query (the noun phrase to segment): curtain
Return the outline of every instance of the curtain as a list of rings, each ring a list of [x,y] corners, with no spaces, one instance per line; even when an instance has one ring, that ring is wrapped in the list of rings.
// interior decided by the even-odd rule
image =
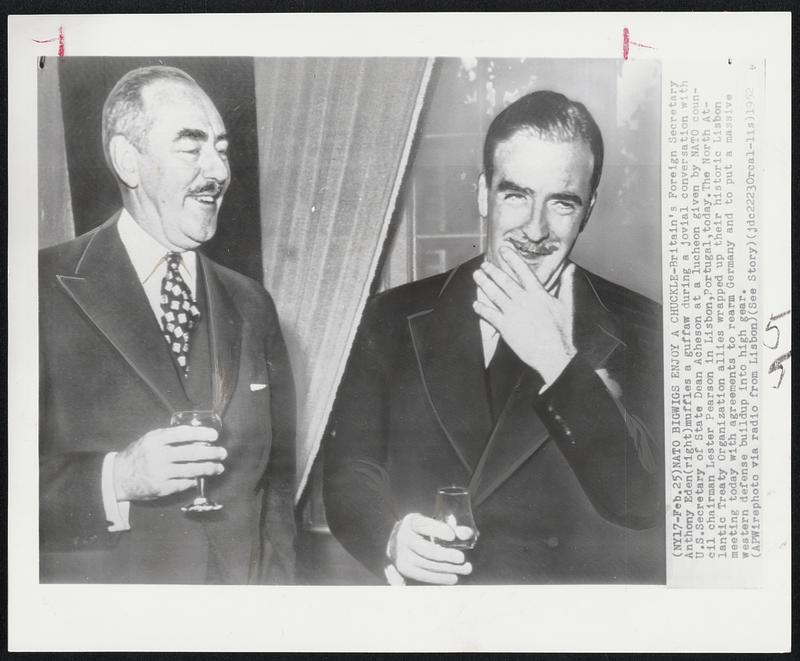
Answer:
[[[38,120],[38,159],[39,215],[38,234],[39,248],[44,248],[74,238],[74,229],[72,204],[65,146],[65,137],[59,86],[59,58],[41,58],[39,62],[37,110]]]
[[[258,126],[264,284],[275,299],[292,361],[298,395],[297,498],[301,495],[323,434],[344,365],[380,256],[409,154],[433,60],[405,58],[284,58],[255,60],[255,85]]]

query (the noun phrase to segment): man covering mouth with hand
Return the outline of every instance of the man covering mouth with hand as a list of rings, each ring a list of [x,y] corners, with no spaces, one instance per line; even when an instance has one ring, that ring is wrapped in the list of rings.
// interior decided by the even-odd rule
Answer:
[[[385,292],[368,304],[340,389],[325,450],[325,501],[330,529],[354,556],[391,583],[566,583],[663,582],[664,574],[661,368],[661,310],[654,302],[578,267],[568,259],[594,208],[603,160],[603,141],[597,124],[584,106],[552,91],[537,91],[512,103],[492,121],[484,143],[484,170],[478,181],[478,211],[486,222],[487,252],[450,271]],[[449,484],[467,486],[480,539],[467,554],[431,539],[453,540],[454,532],[431,516],[436,488]]]

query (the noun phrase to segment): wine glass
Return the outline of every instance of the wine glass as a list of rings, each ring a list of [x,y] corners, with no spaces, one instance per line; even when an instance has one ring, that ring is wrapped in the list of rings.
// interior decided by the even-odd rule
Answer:
[[[451,542],[434,538],[430,539],[441,546],[463,550],[473,549],[479,536],[479,532],[475,523],[472,511],[469,491],[465,488],[456,486],[450,486],[437,489],[434,518],[445,523],[453,529],[455,537]]]
[[[173,413],[171,420],[171,426],[187,425],[197,427],[211,427],[221,434],[222,428],[222,422],[220,416],[212,410],[186,410]],[[205,477],[196,478],[198,494],[191,503],[181,507],[182,512],[193,513],[202,513],[220,510],[223,506],[207,498],[205,494]],[[201,441],[194,441],[207,446],[208,443]]]

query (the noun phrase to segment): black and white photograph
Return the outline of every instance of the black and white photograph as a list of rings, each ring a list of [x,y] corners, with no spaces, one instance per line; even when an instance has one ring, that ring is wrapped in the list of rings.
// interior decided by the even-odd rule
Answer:
[[[659,71],[658,62],[547,60],[279,59],[51,58],[42,61],[40,99],[55,111],[40,115],[41,233],[40,274],[40,569],[42,582],[215,583],[397,583],[665,583],[664,537],[661,309],[657,302],[607,277],[659,296]],[[394,285],[370,298],[362,317],[323,441],[297,435],[296,421],[320,395],[314,345],[325,343],[342,355],[341,308],[356,308],[363,288],[342,265],[351,263],[365,273],[376,253],[382,253],[376,280]],[[310,462],[305,445],[324,455],[298,495],[301,511],[299,536],[294,529],[295,460]],[[378,171],[374,152],[388,154],[409,143],[413,157]],[[400,179],[400,195],[382,247],[386,192]],[[571,261],[577,243],[606,279]],[[409,104],[425,92],[418,122],[409,122]],[[341,240],[353,232],[372,238],[364,248]],[[289,113],[282,99],[308,113]],[[347,194],[368,187],[372,196]]]
[[[731,649],[776,650],[787,644],[788,416],[790,369],[787,225],[765,222],[788,212],[786,155],[776,148],[788,127],[785,15],[752,15],[761,36],[746,43],[747,16],[731,14],[710,37],[711,16],[476,14],[264,14],[248,16],[17,16],[10,22],[17,51],[29,54],[10,71],[9,382],[9,576],[15,650],[324,651],[635,651],[720,649],[720,622],[732,622],[747,592],[761,637],[746,642],[744,624],[728,633]],[[685,639],[657,629],[670,619],[695,626]],[[682,50],[684,36],[708,37],[702,51]],[[112,612],[122,620],[89,628]],[[149,24],[148,44],[133,37]],[[569,23],[570,41],[556,38]]]

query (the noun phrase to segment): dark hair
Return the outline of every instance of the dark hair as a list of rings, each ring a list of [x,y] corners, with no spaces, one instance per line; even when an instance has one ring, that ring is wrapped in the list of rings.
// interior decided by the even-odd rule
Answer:
[[[134,145],[141,149],[143,139],[149,127],[151,119],[146,114],[142,97],[142,90],[148,85],[162,81],[177,81],[199,88],[195,80],[183,71],[174,67],[156,65],[136,69],[127,73],[117,82],[104,103],[102,115],[102,142],[105,159],[109,167],[114,171],[110,156],[109,146],[112,136],[123,135]]]
[[[564,142],[580,139],[586,142],[590,148],[594,158],[591,186],[592,194],[596,190],[602,170],[604,150],[602,136],[598,127],[592,116],[583,104],[571,100],[562,94],[546,90],[542,90],[525,95],[508,106],[494,118],[489,128],[484,142],[483,157],[483,164],[487,185],[492,181],[494,153],[498,143],[508,139],[518,132],[528,130],[541,137],[555,141]]]

